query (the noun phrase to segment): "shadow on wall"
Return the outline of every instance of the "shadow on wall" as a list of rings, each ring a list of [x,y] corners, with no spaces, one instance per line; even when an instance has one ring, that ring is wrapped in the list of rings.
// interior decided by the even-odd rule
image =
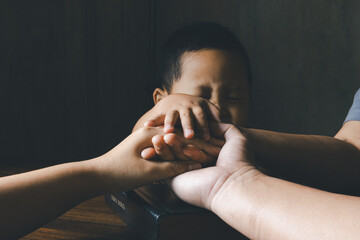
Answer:
[[[332,135],[339,129],[351,104],[353,95],[360,86],[360,47],[360,23],[357,19],[360,2],[335,0],[304,1],[228,0],[224,1],[208,0],[166,0],[112,1],[108,0],[70,1],[33,1],[16,0],[0,2],[0,29],[5,33],[0,39],[0,144],[0,162],[9,159],[23,159],[27,161],[62,162],[84,159],[99,155],[110,149],[128,135],[137,119],[152,106],[151,85],[154,62],[158,62],[158,51],[168,35],[183,24],[198,21],[215,21],[229,27],[241,40],[248,51],[252,66],[254,83],[250,126],[278,131]]]

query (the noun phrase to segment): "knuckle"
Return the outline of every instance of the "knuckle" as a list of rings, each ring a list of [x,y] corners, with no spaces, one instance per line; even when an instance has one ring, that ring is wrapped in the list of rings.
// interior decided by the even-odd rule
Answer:
[[[196,99],[191,99],[190,101],[190,105],[198,105],[198,101],[194,100]]]
[[[152,131],[153,129],[153,127],[145,126],[141,128],[140,131],[141,133],[146,134]]]
[[[202,112],[202,108],[199,106],[194,106],[192,109],[193,112],[195,113]]]
[[[194,108],[194,111],[193,109],[194,115],[195,113],[198,117],[203,118],[205,117],[205,113],[203,112],[202,108]]]
[[[168,116],[173,116],[177,114],[177,110],[173,110],[175,109],[171,110],[165,115]]]
[[[190,115],[190,111],[191,110],[187,109],[186,110],[181,112],[181,116],[184,117],[190,117],[191,113]]]

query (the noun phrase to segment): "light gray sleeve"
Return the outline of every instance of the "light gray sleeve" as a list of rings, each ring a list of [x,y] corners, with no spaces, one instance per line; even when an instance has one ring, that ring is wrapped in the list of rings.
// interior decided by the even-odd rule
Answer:
[[[348,121],[360,121],[360,89],[356,92],[353,103],[349,111],[344,123]]]

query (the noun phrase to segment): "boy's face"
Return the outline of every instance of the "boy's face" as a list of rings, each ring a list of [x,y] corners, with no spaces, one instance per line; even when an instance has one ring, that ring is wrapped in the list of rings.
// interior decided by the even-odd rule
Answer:
[[[182,55],[182,61],[181,78],[174,82],[170,93],[182,93],[201,97],[207,99],[218,107],[224,117],[224,121],[230,122],[238,127],[242,127],[246,126],[248,116],[249,98],[249,87],[247,66],[244,61],[238,56],[225,51],[213,49],[208,49],[199,51],[187,52]]]

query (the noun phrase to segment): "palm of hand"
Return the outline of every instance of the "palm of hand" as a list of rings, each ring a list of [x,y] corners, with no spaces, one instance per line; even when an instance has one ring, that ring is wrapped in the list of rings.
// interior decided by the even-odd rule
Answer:
[[[176,194],[182,199],[187,202],[201,207],[210,208],[212,199],[222,187],[224,183],[233,173],[243,169],[254,168],[248,161],[248,149],[246,140],[237,128],[231,125],[225,125],[226,127],[224,137],[225,135],[226,142],[221,150],[215,166],[188,172],[174,178],[171,182],[171,186]]]

